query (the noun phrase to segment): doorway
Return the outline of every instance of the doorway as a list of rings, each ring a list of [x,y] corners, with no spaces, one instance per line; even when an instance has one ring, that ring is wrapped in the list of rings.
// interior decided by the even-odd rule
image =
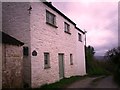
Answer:
[[[59,75],[60,79],[64,78],[64,54],[63,53],[59,53],[58,55],[59,59]]]

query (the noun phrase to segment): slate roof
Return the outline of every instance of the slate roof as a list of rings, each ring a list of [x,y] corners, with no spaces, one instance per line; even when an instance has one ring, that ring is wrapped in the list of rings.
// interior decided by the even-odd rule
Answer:
[[[0,36],[2,36],[2,43],[7,44],[20,46],[19,45],[21,46],[25,44],[24,43],[9,35],[5,33],[0,31]]]

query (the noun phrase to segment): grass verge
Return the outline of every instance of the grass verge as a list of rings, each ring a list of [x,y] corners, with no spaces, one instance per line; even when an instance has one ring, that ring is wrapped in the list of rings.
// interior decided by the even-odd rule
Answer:
[[[64,88],[68,85],[78,80],[81,80],[86,78],[88,76],[73,76],[69,78],[64,78],[57,82],[50,84],[46,84],[40,87],[41,89],[44,88]]]

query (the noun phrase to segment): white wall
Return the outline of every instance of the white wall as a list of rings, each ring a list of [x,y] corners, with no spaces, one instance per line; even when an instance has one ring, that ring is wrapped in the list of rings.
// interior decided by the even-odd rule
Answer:
[[[2,42],[1,44],[2,40],[2,36],[0,32],[0,90],[2,89]],[[2,31],[2,2],[0,2],[0,31]]]
[[[26,80],[29,84],[32,83],[32,87],[37,87],[43,84],[50,83],[54,82],[59,80],[59,72],[58,57],[58,53],[64,53],[64,61],[65,77],[68,77],[78,75],[84,75],[85,73],[84,55],[83,42],[82,43],[77,41],[77,31],[75,28],[75,26],[66,20],[61,16],[57,13],[42,3],[32,3],[33,2],[29,3],[4,3],[3,10],[4,8],[3,13],[4,17],[3,18],[3,28],[4,32],[5,32],[23,42],[29,47],[29,56],[28,58],[24,58],[25,68],[24,66]],[[59,28],[55,28],[46,24],[46,9],[55,14],[56,15],[56,19],[57,27]],[[44,52],[49,52],[50,54],[50,64],[51,68],[47,69],[44,69]],[[64,22],[66,22],[69,24],[70,24],[71,35],[68,34],[64,32]],[[70,54],[73,54],[73,65],[70,65]],[[37,52],[37,56],[32,56],[31,54],[33,50],[36,50]],[[31,5],[32,7],[31,14],[29,14],[28,9],[30,6],[31,3]]]
[[[2,44],[1,44],[1,40],[0,40],[0,89],[2,89]],[[1,38],[1,36],[0,37]],[[0,34],[1,35],[1,34]]]
[[[77,65],[78,66],[77,69],[77,74],[80,75],[85,75],[86,73],[86,68],[85,55],[85,51],[84,44],[85,38],[84,33],[83,35],[80,31],[76,30],[76,53],[77,51],[76,55]],[[78,40],[78,34],[79,32],[82,36],[82,42]]]
[[[76,56],[76,48],[76,31],[75,26],[66,20],[57,13],[49,8],[45,5],[42,3],[31,3],[31,5],[33,9],[30,16],[31,20],[31,52],[34,50],[36,50],[38,54],[37,56],[31,56],[32,72],[32,87],[40,86],[42,84],[51,83],[56,81],[59,80],[59,70],[58,53],[64,53],[64,61],[65,77],[68,77],[78,75],[83,75],[84,73],[84,65],[82,67],[81,64],[84,64],[83,59],[84,61],[84,57],[82,53],[83,52],[84,52],[83,50],[81,51],[80,52],[82,56],[80,60],[80,61],[76,61],[79,60],[79,56],[78,55]],[[56,15],[56,21],[58,29],[51,26],[46,24],[46,9]],[[44,69],[44,52],[49,52],[50,54],[50,64],[51,68],[47,69]],[[68,34],[64,32],[64,22],[66,22],[69,24],[70,24],[71,35]],[[70,65],[70,54],[73,54],[73,65]],[[78,44],[77,49],[83,49],[82,44]],[[79,66],[77,63],[79,62]],[[79,68],[80,70],[78,70]],[[79,71],[79,73],[77,72]]]

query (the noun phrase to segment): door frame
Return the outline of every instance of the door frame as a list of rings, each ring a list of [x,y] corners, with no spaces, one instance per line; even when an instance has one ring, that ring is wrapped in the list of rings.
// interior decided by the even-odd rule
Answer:
[[[65,73],[64,70],[65,72],[64,67],[64,53],[58,53],[58,57],[59,69],[59,77],[60,79],[64,78]],[[61,54],[63,59],[62,60],[62,71],[61,72],[60,71],[60,58],[59,57]],[[61,76],[60,78],[60,73],[62,72],[63,74],[62,78]]]

